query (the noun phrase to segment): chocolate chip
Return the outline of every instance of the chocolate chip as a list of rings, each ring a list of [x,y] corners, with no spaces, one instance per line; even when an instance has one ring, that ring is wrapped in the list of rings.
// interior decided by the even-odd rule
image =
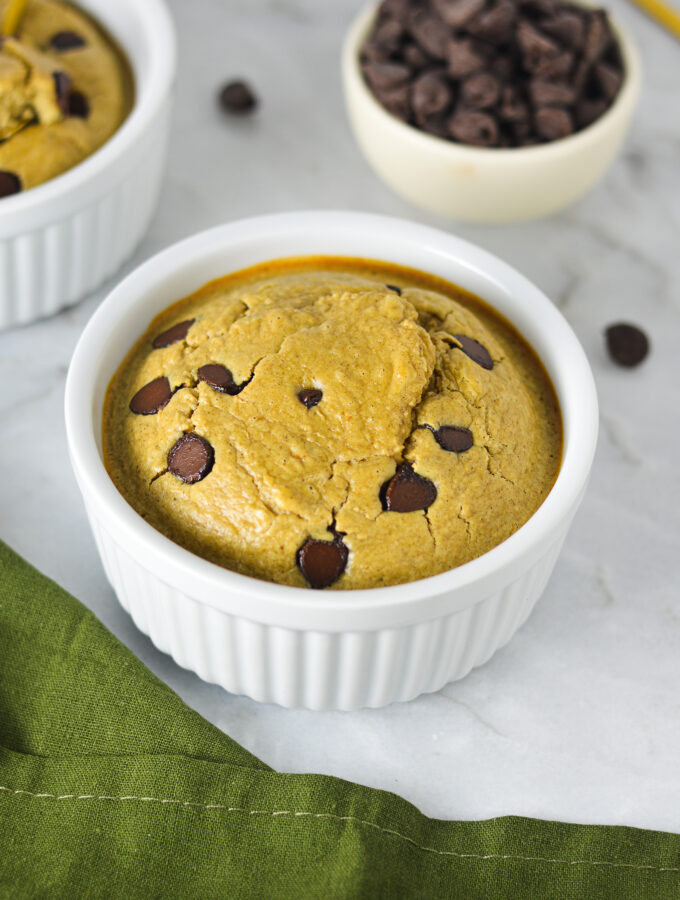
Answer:
[[[395,292],[396,293],[400,296],[402,295],[402,289],[399,287],[395,285],[390,284],[386,284],[385,287],[391,291]]]
[[[73,31],[62,31],[54,34],[50,40],[50,47],[58,52],[62,52],[86,46],[86,41],[81,35]]]
[[[573,53],[566,51],[556,56],[546,57],[536,63],[533,70],[536,76],[543,79],[549,79],[557,81],[568,79],[573,71],[575,58]]]
[[[409,10],[411,0],[383,0],[378,9],[378,18],[381,19],[391,17],[403,22],[407,17]]]
[[[486,0],[432,0],[434,9],[443,21],[452,28],[459,29],[476,16],[483,10],[486,4]]]
[[[53,73],[53,80],[55,87],[56,100],[63,115],[70,115],[70,98],[72,83],[72,78],[65,72],[59,71]]]
[[[610,356],[617,364],[628,368],[636,366],[645,359],[649,351],[649,340],[646,334],[639,328],[629,323],[618,323],[608,326],[605,332],[606,345]]]
[[[499,110],[499,115],[503,121],[511,123],[524,123],[529,121],[529,107],[519,96],[517,90],[511,86],[506,86],[503,90],[501,104]]]
[[[217,392],[226,393],[232,395],[238,394],[244,385],[237,385],[234,381],[231,371],[223,365],[217,364],[207,364],[198,368],[198,378],[207,384]]]
[[[572,134],[574,130],[574,123],[571,116],[567,110],[559,107],[545,106],[536,110],[534,117],[535,126],[537,134],[545,140],[551,141],[563,138]]]
[[[613,37],[609,26],[607,14],[601,10],[596,10],[589,14],[586,28],[586,32],[583,49],[583,53],[584,59],[591,64],[600,59],[606,51],[612,41]]]
[[[494,365],[492,357],[484,345],[474,339],[462,334],[454,335],[455,340],[459,342],[461,350],[471,359],[485,369],[492,370]]]
[[[4,170],[0,170],[0,198],[2,198],[18,193],[22,190],[22,184],[19,176],[12,172]]]
[[[86,96],[80,92],[72,90],[68,96],[68,116],[85,119],[89,117],[90,111],[90,105]]]
[[[513,37],[516,14],[516,6],[507,0],[501,0],[489,10],[482,13],[475,19],[467,25],[468,32],[475,37],[493,44],[501,46],[510,43]]]
[[[584,128],[591,124],[602,116],[609,106],[605,100],[589,100],[584,98],[578,101],[575,107],[575,117],[576,123],[579,128]]]
[[[419,12],[413,18],[411,25],[411,33],[417,44],[430,56],[438,60],[446,59],[450,34],[447,28],[443,27],[441,22],[434,16],[424,12]]]
[[[227,112],[234,114],[242,114],[247,113],[255,109],[258,104],[258,99],[249,85],[243,81],[238,80],[227,83],[221,89],[219,93],[219,102],[222,109]]]
[[[383,63],[374,63],[370,62],[363,65],[363,72],[372,87],[377,91],[385,91],[393,89],[407,82],[410,75],[410,69],[405,65],[391,62]]]
[[[393,115],[403,121],[408,122],[411,115],[410,92],[409,85],[406,83],[392,90],[376,91],[376,96],[384,108]]]
[[[152,345],[154,349],[164,348],[180,341],[184,340],[190,328],[196,319],[191,319],[180,322],[174,325],[165,331],[157,335],[152,341]]]
[[[297,564],[310,587],[316,589],[322,589],[328,587],[337,581],[345,570],[348,558],[348,549],[338,536],[332,541],[324,541],[312,538],[308,538],[297,551]]]
[[[435,500],[437,496],[437,490],[432,481],[417,474],[409,463],[399,465],[394,476],[383,487],[381,493],[384,497],[383,503],[385,510],[404,513],[419,510],[426,510]]]
[[[187,484],[193,484],[201,480],[209,474],[214,464],[214,450],[210,443],[202,437],[195,433],[187,433],[182,436],[169,451],[167,461],[168,471]]]
[[[408,44],[403,51],[403,56],[406,63],[416,72],[424,68],[430,64],[430,60],[429,58],[420,47],[415,44]]]
[[[560,52],[560,46],[524,19],[519,24],[516,31],[517,39],[522,55],[524,66],[530,71],[534,71],[548,58],[558,56]]]
[[[529,85],[529,92],[533,105],[540,106],[555,104],[560,105],[569,105],[573,104],[576,98],[576,93],[570,85],[563,83],[558,83],[536,79],[532,79]]]
[[[399,50],[404,38],[404,29],[402,23],[395,19],[388,19],[378,25],[373,33],[373,40],[377,46],[389,55]]]
[[[411,104],[417,121],[422,121],[446,111],[452,102],[452,93],[443,72],[430,71],[422,74],[414,81],[411,91]]]
[[[172,396],[172,391],[168,380],[166,376],[161,376],[148,383],[135,393],[130,402],[129,407],[133,413],[143,415],[149,415],[157,413],[167,406]]]
[[[542,22],[542,30],[552,37],[556,38],[565,46],[573,50],[579,50],[583,45],[585,34],[585,23],[583,17],[578,14],[570,12],[559,12],[553,17]]]
[[[497,122],[490,114],[483,112],[462,110],[455,113],[448,123],[449,134],[458,141],[462,143],[479,146],[494,146],[498,144],[499,136],[499,131]]]
[[[613,101],[619,91],[623,78],[622,73],[606,63],[597,63],[593,69],[593,77],[605,99],[609,102]]]
[[[495,106],[500,97],[501,86],[499,80],[489,72],[481,72],[470,76],[464,80],[461,86],[461,100],[467,106],[473,109],[483,109]]]
[[[485,65],[485,58],[475,50],[472,42],[468,39],[454,39],[449,42],[447,50],[448,68],[448,72],[453,78],[460,79],[483,69]]]
[[[462,453],[468,450],[472,447],[474,442],[472,432],[467,428],[455,426],[441,426],[438,430],[434,431],[434,436],[438,443],[443,449],[451,452]]]
[[[298,398],[302,404],[308,408],[311,408],[317,405],[321,400],[323,396],[322,390],[318,389],[303,389],[298,392]]]

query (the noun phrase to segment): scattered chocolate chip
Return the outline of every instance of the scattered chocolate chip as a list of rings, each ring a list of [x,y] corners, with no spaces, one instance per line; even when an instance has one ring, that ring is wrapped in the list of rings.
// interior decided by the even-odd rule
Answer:
[[[209,474],[214,464],[214,450],[209,442],[194,432],[183,435],[174,445],[169,452],[167,460],[168,470],[186,484],[193,484],[201,480]]]
[[[399,287],[395,285],[390,284],[386,284],[385,287],[401,296],[402,294],[402,289]]]
[[[159,334],[153,339],[152,344],[153,348],[157,349],[164,348],[180,341],[184,340],[190,328],[196,319],[191,319],[180,322],[174,325],[165,331]]]
[[[21,192],[22,188],[22,184],[19,176],[12,172],[4,170],[0,170],[0,198],[2,198]]]
[[[445,23],[452,28],[459,29],[480,13],[484,8],[486,4],[486,0],[432,0],[433,6],[436,12]]]
[[[226,393],[231,395],[235,395],[239,393],[245,385],[237,385],[234,381],[231,371],[221,364],[207,364],[198,368],[198,378],[207,384],[217,392]]]
[[[249,85],[243,81],[238,80],[227,83],[221,89],[219,93],[219,102],[222,109],[227,112],[234,114],[243,114],[254,110],[258,104],[258,99]]]
[[[445,28],[442,28],[441,21],[436,17],[425,12],[418,12],[413,18],[411,26],[412,35],[417,44],[430,56],[438,60],[444,60],[447,55],[447,48],[450,35]]]
[[[323,396],[322,390],[318,389],[303,389],[298,392],[298,398],[303,405],[309,409],[317,405],[321,400]]]
[[[485,369],[492,370],[494,365],[492,358],[486,347],[476,340],[462,334],[454,335],[455,340],[459,342],[461,350],[472,360]]]
[[[597,84],[606,101],[611,102],[615,98],[619,91],[623,79],[622,72],[605,63],[600,62],[595,65],[593,69],[593,77]]]
[[[485,58],[475,50],[472,42],[468,39],[454,39],[449,42],[447,50],[448,70],[449,75],[455,79],[460,79],[468,76],[483,69],[485,65]]]
[[[383,487],[381,493],[384,498],[383,503],[385,510],[404,513],[419,510],[426,510],[435,500],[437,496],[437,490],[432,481],[417,474],[409,463],[405,463],[398,466],[395,474]]]
[[[451,452],[462,453],[468,450],[472,447],[474,442],[472,432],[467,428],[455,426],[441,426],[438,430],[434,431],[434,436],[438,443],[443,449]]]
[[[636,326],[628,323],[617,323],[606,328],[605,334],[606,344],[610,357],[619,365],[630,368],[638,365],[647,357],[649,350],[649,340],[646,334]]]
[[[536,110],[534,119],[536,131],[539,136],[545,140],[551,141],[566,137],[573,133],[574,129],[574,122],[569,112],[565,109],[558,107],[546,106]]]
[[[481,72],[470,76],[463,81],[461,87],[461,100],[468,107],[474,109],[485,109],[496,105],[500,97],[501,86],[499,81],[493,74],[486,72]]]
[[[90,111],[90,105],[86,96],[78,91],[72,90],[68,96],[68,116],[85,119],[89,117]]]
[[[449,134],[460,142],[466,144],[490,147],[498,144],[499,136],[498,125],[494,117],[486,112],[462,110],[455,113],[448,123]]]
[[[391,62],[381,63],[367,63],[363,65],[363,72],[369,83],[376,91],[385,91],[393,89],[407,82],[411,73],[409,68],[405,65]]]
[[[66,72],[58,71],[53,73],[53,80],[55,87],[55,92],[57,103],[60,109],[65,116],[70,114],[70,96],[72,84],[72,79]]]
[[[164,376],[160,376],[145,385],[135,393],[130,402],[129,407],[133,413],[143,415],[149,415],[157,413],[167,406],[172,396],[172,391],[168,379]]]
[[[467,25],[468,32],[475,37],[495,45],[505,45],[510,43],[513,37],[514,27],[516,16],[516,6],[508,0],[500,0],[490,9],[482,13],[475,19]]]
[[[530,97],[535,106],[541,106],[554,104],[561,105],[569,105],[573,104],[576,98],[576,94],[573,88],[569,84],[546,81],[537,78],[530,81],[529,88]]]
[[[348,558],[348,549],[338,536],[332,541],[324,541],[308,537],[297,552],[297,564],[310,587],[316,589],[322,589],[328,587],[337,581],[345,570]]]
[[[412,86],[411,93],[411,104],[417,121],[423,121],[446,111],[450,106],[452,99],[452,93],[443,72],[429,71],[417,77]]]
[[[50,47],[58,52],[62,52],[86,46],[86,41],[81,35],[73,31],[62,31],[54,34],[50,40]]]

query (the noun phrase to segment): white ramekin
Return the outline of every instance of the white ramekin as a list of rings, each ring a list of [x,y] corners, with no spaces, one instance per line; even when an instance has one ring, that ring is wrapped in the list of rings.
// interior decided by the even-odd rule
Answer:
[[[0,200],[0,329],[22,324],[59,311],[94,290],[130,256],[146,231],[159,194],[167,144],[172,87],[176,68],[175,29],[163,0],[77,0],[84,10],[93,14],[121,45],[132,67],[135,83],[135,99],[132,111],[119,130],[97,152],[72,169],[42,185]]]
[[[525,620],[544,588],[586,486],[597,439],[598,413],[593,377],[582,348],[564,318],[535,286],[494,256],[451,235],[402,220],[351,212],[301,212],[249,219],[216,228],[179,243],[149,260],[124,280],[99,307],[86,328],[74,354],[66,385],[66,426],[72,462],[107,576],[119,599],[141,630],[181,665],[229,691],[289,707],[348,709],[380,706],[436,690],[489,659]],[[184,550],[156,531],[125,502],[106,473],[101,454],[101,415],[106,386],[127,351],[157,313],[211,279],[265,260],[307,254],[342,255],[386,260],[427,271],[459,284],[488,300],[520,329],[544,361],[558,394],[564,421],[564,454],[560,473],[548,498],[524,526],[491,552],[454,570],[408,584],[367,590],[322,592],[267,583],[225,570]]]
[[[412,203],[429,211],[465,221],[490,224],[534,219],[552,214],[574,202],[600,179],[619,151],[627,131],[640,93],[642,69],[638,53],[628,33],[616,22],[612,23],[621,48],[625,70],[625,79],[614,103],[602,117],[582,131],[564,139],[533,147],[508,149],[471,147],[430,135],[402,122],[383,108],[366,85],[359,64],[360,49],[373,23],[377,6],[372,3],[358,14],[347,33],[342,54],[342,74],[346,107],[351,125],[361,150],[374,170],[392,189]]]

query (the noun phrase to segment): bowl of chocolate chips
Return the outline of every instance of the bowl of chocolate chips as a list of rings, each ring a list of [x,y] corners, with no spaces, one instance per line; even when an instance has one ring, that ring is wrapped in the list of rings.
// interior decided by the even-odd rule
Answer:
[[[390,187],[414,204],[435,213],[471,222],[498,223],[528,220],[550,215],[576,201],[602,177],[623,144],[640,92],[642,63],[627,32],[602,9],[556,0],[385,0],[362,10],[350,28],[343,50],[343,77],[346,105],[354,134],[369,164]]]

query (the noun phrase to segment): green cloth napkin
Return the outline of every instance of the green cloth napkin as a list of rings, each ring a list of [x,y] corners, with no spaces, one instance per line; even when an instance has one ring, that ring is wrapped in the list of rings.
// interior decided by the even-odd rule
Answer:
[[[429,819],[400,797],[326,776],[277,774],[195,713],[138,661],[86,608],[0,543],[0,897],[23,898],[296,898],[437,898],[533,900],[537,898],[638,898],[667,900],[680,894],[680,836],[618,827],[577,826],[508,816],[483,822],[449,822]]]

